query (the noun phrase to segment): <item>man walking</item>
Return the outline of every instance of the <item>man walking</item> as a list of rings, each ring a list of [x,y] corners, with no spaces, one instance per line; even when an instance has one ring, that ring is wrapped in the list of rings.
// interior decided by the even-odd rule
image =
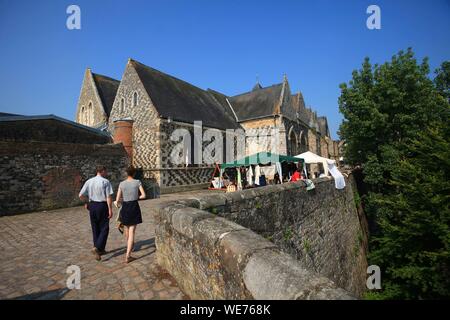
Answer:
[[[106,167],[102,166],[97,166],[96,171],[97,175],[94,177],[86,181],[79,194],[80,199],[86,203],[86,207],[89,211],[92,230],[94,247],[92,251],[97,261],[101,261],[101,255],[105,253],[105,249],[109,231],[109,221],[112,217],[112,199],[113,189],[110,182],[106,179],[107,173]]]

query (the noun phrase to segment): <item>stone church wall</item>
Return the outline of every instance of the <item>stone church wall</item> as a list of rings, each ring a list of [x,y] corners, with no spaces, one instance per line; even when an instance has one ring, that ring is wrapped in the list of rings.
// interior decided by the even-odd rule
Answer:
[[[307,137],[308,129],[305,125],[298,121],[294,121],[290,119],[284,117],[283,119],[284,125],[286,129],[286,135],[287,155],[291,155],[294,156],[304,152],[308,150]],[[291,142],[292,134],[295,136],[294,142]]]
[[[98,127],[103,124],[107,123],[107,116],[104,111],[102,103],[94,85],[94,80],[91,73],[88,68],[85,74],[82,87],[81,92],[78,103],[75,121],[81,124],[93,127]],[[92,110],[89,110],[89,104],[92,103]],[[82,109],[84,106],[84,113],[82,113]]]
[[[141,179],[145,179],[145,185],[151,196],[155,188],[159,188],[160,180],[160,172],[153,170],[160,167],[160,119],[152,103],[135,70],[131,67],[127,66],[114,101],[109,120],[109,130],[114,136],[114,121],[126,118],[133,118],[133,135],[132,139],[133,151],[133,166],[144,171]],[[137,105],[134,107],[133,96],[137,92]]]
[[[194,149],[194,126],[192,125],[175,121],[168,121],[162,118],[160,128],[161,132],[160,135],[161,157],[160,178],[161,188],[169,192],[171,187],[174,190],[178,191],[177,186],[197,186],[202,187],[208,186],[214,171],[214,165],[202,163],[195,163],[193,151]],[[188,156],[190,163],[187,167],[184,160],[182,164],[172,163],[171,154],[177,150],[182,152],[189,146],[188,142],[185,149],[181,139],[174,142],[170,137],[176,129],[183,130],[189,135],[191,152]],[[197,143],[202,145],[201,153],[209,145],[210,141],[203,141],[203,135],[208,128],[202,126],[201,136]],[[222,144],[223,148],[222,159],[225,159],[226,144],[225,143],[225,132],[219,131],[223,139]],[[218,161],[220,164],[222,161]]]
[[[274,150],[274,153],[285,154],[286,145],[285,136],[285,131],[283,127],[280,127],[280,122],[278,118],[266,118],[264,119],[260,119],[248,121],[241,123],[241,124],[245,131],[246,135],[246,156],[254,154],[260,152],[265,152]],[[278,128],[280,129],[279,134],[279,139],[277,145],[273,146],[272,134],[274,129],[276,130]]]

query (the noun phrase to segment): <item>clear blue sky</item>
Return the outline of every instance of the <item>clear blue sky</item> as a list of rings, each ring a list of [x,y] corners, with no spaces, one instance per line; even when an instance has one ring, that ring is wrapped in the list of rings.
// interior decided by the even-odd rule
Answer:
[[[450,59],[450,0],[408,1],[397,0],[309,1],[294,0],[288,1],[172,0],[109,0],[69,1],[61,0],[43,1],[0,0],[0,111],[24,114],[54,114],[73,120],[85,67],[91,67],[94,72],[121,79],[127,59],[130,57],[203,88],[212,88],[229,95],[241,93],[252,89],[257,73],[263,86],[281,82],[284,72],[288,77],[292,91],[302,90],[307,105],[312,106],[320,115],[327,115],[334,138],[342,118],[338,111],[339,84],[350,79],[352,70],[359,68],[365,56],[369,56],[373,62],[383,63],[400,50],[412,46],[419,59],[428,55],[433,70],[443,61]],[[370,31],[366,27],[366,9],[371,3],[381,6],[382,29]],[[71,4],[80,5],[82,29],[70,31],[66,27],[66,8]]]

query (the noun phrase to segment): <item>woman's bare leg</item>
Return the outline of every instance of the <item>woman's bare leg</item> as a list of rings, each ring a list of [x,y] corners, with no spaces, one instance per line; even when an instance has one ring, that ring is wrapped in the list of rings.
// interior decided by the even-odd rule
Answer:
[[[128,227],[126,226],[124,226],[124,234],[126,242],[128,242],[129,232]]]
[[[128,236],[127,243],[127,247],[126,258],[129,258],[131,254],[131,252],[134,246],[134,241],[135,235],[136,225],[133,225],[128,227],[128,233],[127,231]]]

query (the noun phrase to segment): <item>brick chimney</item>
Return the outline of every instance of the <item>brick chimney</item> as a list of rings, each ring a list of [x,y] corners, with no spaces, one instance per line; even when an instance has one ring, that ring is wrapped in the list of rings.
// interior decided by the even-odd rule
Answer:
[[[131,161],[132,160],[133,154],[132,134],[133,132],[133,119],[120,119],[114,121],[114,130],[113,143],[122,143]]]

